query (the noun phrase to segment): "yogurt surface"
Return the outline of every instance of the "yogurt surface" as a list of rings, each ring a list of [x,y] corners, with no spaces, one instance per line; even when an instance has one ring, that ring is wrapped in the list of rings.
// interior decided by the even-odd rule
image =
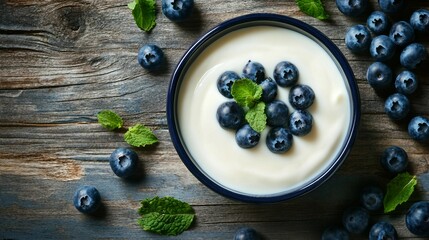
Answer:
[[[209,178],[232,191],[251,196],[262,196],[291,191],[306,184],[322,173],[324,169],[328,168],[340,150],[350,127],[350,99],[342,72],[328,53],[315,41],[296,31],[274,26],[256,26],[245,28],[228,33],[211,44],[194,60],[184,76],[177,100],[177,113],[179,130],[186,148],[198,166]],[[243,67],[250,60],[260,62],[265,68],[267,76],[272,77],[275,66],[282,61],[290,61],[299,69],[298,84],[308,84],[315,92],[315,101],[308,111],[313,115],[313,128],[309,134],[302,137],[294,136],[292,149],[283,154],[276,154],[269,151],[265,143],[269,127],[262,132],[259,144],[251,149],[240,148],[235,141],[235,131],[222,129],[216,119],[216,111],[219,105],[226,101],[231,101],[220,94],[216,85],[218,77],[227,70],[234,71],[241,75]],[[284,101],[288,105],[290,113],[294,111],[288,100],[289,89],[278,86],[277,99]]]

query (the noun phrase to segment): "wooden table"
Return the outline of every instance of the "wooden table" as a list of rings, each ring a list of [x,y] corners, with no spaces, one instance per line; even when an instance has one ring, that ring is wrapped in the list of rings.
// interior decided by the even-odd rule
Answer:
[[[128,1],[99,0],[66,1],[54,0],[0,0],[0,238],[27,239],[110,238],[143,239],[231,239],[238,228],[244,226],[253,227],[268,239],[319,239],[326,226],[340,223],[343,210],[357,202],[360,189],[373,181],[383,186],[392,178],[379,165],[380,154],[389,145],[399,145],[408,152],[410,161],[409,172],[418,175],[419,182],[416,191],[408,202],[389,215],[378,213],[372,215],[372,222],[382,218],[393,223],[402,239],[416,239],[405,227],[404,215],[412,202],[429,199],[429,146],[411,140],[406,131],[406,123],[396,123],[389,120],[383,110],[384,98],[376,95],[366,82],[365,73],[372,60],[368,55],[354,55],[347,50],[343,40],[347,28],[353,24],[364,23],[365,18],[353,19],[343,16],[337,9],[334,1],[324,1],[330,16],[330,21],[319,21],[303,14],[292,1],[276,0],[266,1],[252,0],[232,1],[226,0],[196,1],[196,8],[190,20],[176,24],[164,17],[157,0],[157,25],[150,34],[138,30],[127,6]],[[227,199],[213,192],[199,182],[185,167],[176,153],[169,136],[166,118],[166,101],[169,79],[176,64],[187,48],[201,35],[223,21],[246,13],[267,12],[292,16],[321,30],[342,50],[353,68],[361,94],[362,112],[360,131],[355,145],[350,155],[337,173],[322,187],[304,196],[287,202],[265,205],[246,204]],[[154,147],[136,149],[142,161],[145,176],[137,181],[124,181],[112,174],[107,158],[116,147],[129,147],[123,140],[123,132],[111,132],[104,129],[97,123],[96,114],[103,109],[112,109],[124,118],[126,127],[139,122],[153,128],[161,143]],[[191,229],[176,237],[165,237],[143,231],[137,224],[139,200],[155,196],[171,196],[190,203],[196,211],[196,219]],[[95,185],[101,193],[104,212],[96,216],[87,216],[78,212],[72,204],[73,193],[80,185]],[[164,49],[168,62],[166,70],[156,74],[149,73],[138,65],[136,58],[139,47],[147,43],[155,43]],[[429,77],[427,64],[417,71],[421,90],[411,98],[413,111],[429,118]],[[411,0],[405,14],[422,7],[429,9],[429,1]],[[429,37],[417,38],[429,49]],[[371,0],[371,7],[376,9],[376,0]],[[351,239],[366,238],[365,234]]]

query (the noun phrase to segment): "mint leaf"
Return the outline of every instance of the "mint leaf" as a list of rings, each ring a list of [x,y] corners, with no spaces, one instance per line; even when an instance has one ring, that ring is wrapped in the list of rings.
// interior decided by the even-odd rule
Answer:
[[[267,117],[265,113],[265,103],[263,102],[259,102],[258,104],[253,107],[249,109],[245,116],[246,121],[249,123],[250,127],[256,131],[256,132],[260,133],[265,129]]]
[[[156,24],[155,20],[156,18],[156,1],[154,0],[133,0],[135,1],[129,3],[128,6],[132,11],[132,14],[136,23],[139,28],[147,32],[148,32],[154,28]]]
[[[101,110],[97,115],[98,122],[104,127],[110,130],[114,130],[117,129],[122,128],[123,124],[123,120],[122,119],[119,115],[114,112],[110,110]]]
[[[262,87],[252,81],[252,80],[244,78],[242,79],[236,80],[233,84],[231,88],[231,93],[236,102],[242,107],[251,108],[256,104],[261,97],[262,95]]]
[[[296,0],[296,3],[301,11],[308,15],[318,19],[321,20],[325,20],[329,18],[329,16],[325,11],[324,7],[321,1],[322,0]]]
[[[387,189],[386,194],[384,198],[384,212],[387,213],[395,210],[397,206],[407,201],[413,192],[414,191],[414,187],[417,183],[417,179],[416,176],[411,175],[407,172],[399,174],[394,178],[387,184]]]
[[[138,221],[139,225],[146,231],[149,231],[165,235],[177,235],[188,229],[192,223],[195,215],[194,211],[189,204],[170,197],[159,198],[158,196],[141,201],[142,206],[138,209],[138,213],[142,216]]]
[[[126,133],[124,135],[124,140],[129,144],[136,147],[145,147],[146,145],[150,145],[155,143],[159,141],[158,140],[157,138],[149,128],[141,124],[137,124],[132,127],[130,127]]]

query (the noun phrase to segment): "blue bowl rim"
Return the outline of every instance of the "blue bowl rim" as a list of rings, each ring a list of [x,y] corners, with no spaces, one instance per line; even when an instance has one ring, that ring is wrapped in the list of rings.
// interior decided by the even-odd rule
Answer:
[[[210,189],[217,193],[234,200],[251,203],[271,203],[283,201],[298,197],[315,189],[330,178],[342,164],[350,152],[357,136],[360,120],[361,111],[360,106],[360,95],[353,72],[346,58],[334,43],[330,39],[317,29],[299,20],[283,15],[268,13],[253,13],[234,18],[221,23],[210,30],[196,41],[183,55],[173,73],[170,82],[167,95],[167,119],[168,127],[173,144],[178,154],[182,161],[191,173],[202,183]],[[314,180],[294,191],[285,193],[280,195],[256,196],[246,195],[231,191],[217,184],[210,179],[196,167],[185,149],[180,136],[176,120],[176,102],[178,90],[180,86],[181,74],[187,63],[198,49],[220,33],[233,27],[238,25],[251,23],[270,22],[290,25],[303,31],[310,36],[312,36],[324,45],[338,62],[342,69],[348,82],[354,111],[351,117],[350,131],[346,138],[342,148],[334,162],[326,170]]]

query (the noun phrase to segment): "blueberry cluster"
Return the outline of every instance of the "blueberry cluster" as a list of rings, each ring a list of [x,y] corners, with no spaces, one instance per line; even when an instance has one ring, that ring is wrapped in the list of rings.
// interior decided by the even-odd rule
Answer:
[[[306,110],[313,104],[315,97],[314,91],[309,86],[302,84],[297,84],[299,72],[296,66],[290,62],[284,61],[277,64],[273,73],[274,80],[266,75],[264,66],[258,62],[250,61],[243,68],[241,76],[235,72],[231,71],[227,71],[221,74],[217,81],[217,87],[220,93],[227,98],[232,98],[231,89],[234,82],[242,78],[250,79],[262,88],[262,94],[261,99],[265,104],[265,112],[267,125],[271,127],[266,138],[266,144],[269,150],[274,153],[282,153],[287,151],[291,148],[293,141],[293,135],[298,136],[302,136],[306,135],[311,131],[313,123],[313,116]],[[245,109],[239,105],[236,101],[231,100],[221,104],[218,108],[216,113],[216,117],[221,127],[223,128],[236,130],[235,138],[238,145],[243,148],[251,148],[257,145],[260,139],[260,133],[251,128],[245,119]],[[278,86],[283,87],[290,87],[289,98],[289,102],[293,107],[296,110],[289,115],[289,108],[283,101],[276,99]]]

